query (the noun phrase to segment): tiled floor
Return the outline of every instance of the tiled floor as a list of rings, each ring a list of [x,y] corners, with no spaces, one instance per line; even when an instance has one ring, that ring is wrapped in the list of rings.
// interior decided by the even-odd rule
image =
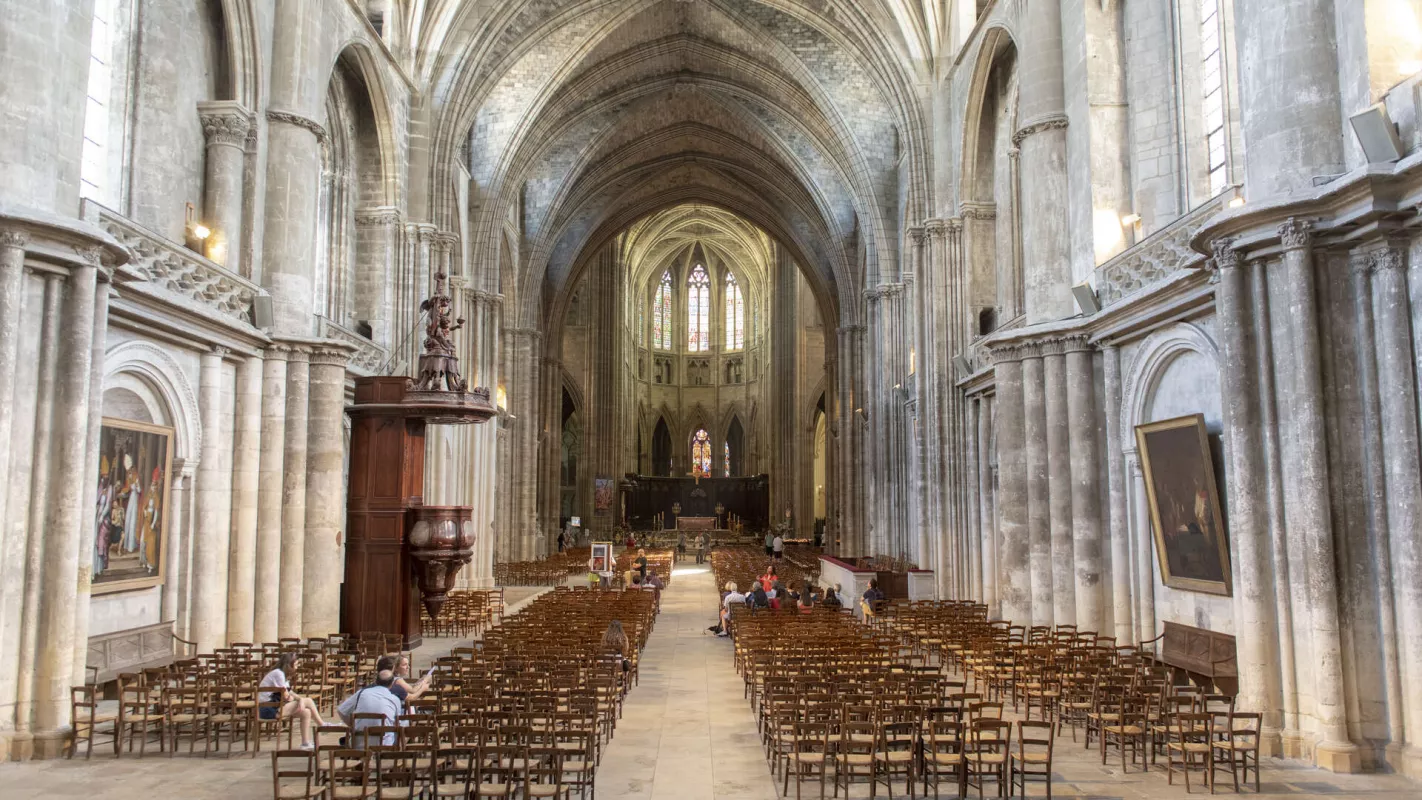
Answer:
[[[730,643],[703,633],[712,620],[717,596],[709,572],[684,566],[664,594],[662,611],[643,657],[641,682],[627,697],[624,714],[597,776],[599,797],[619,800],[773,800],[780,794],[762,752],[742,684],[732,669]],[[270,798],[270,761],[243,756],[220,758],[150,756],[143,760],[96,755],[93,761],[55,761],[0,765],[0,798],[112,798],[116,800],[150,800],[154,798]],[[1067,736],[1056,743],[1054,797],[1102,800],[1162,800],[1188,797],[1182,785],[1168,786],[1163,771],[1122,773],[1114,760],[1103,768],[1097,750],[1086,751]],[[1422,786],[1395,775],[1335,775],[1290,762],[1269,761],[1262,773],[1263,798],[1366,798],[1370,800],[1422,800]],[[415,656],[419,665],[454,646],[454,640],[431,640]],[[510,588],[505,599],[511,609],[535,592]],[[818,783],[804,785],[803,798],[818,798]],[[856,800],[868,797],[868,786],[858,785],[849,795]],[[1034,786],[1030,795],[1044,796],[1042,786]],[[1196,786],[1193,796],[1207,795],[1206,789]],[[904,795],[902,785],[895,785],[895,797]]]

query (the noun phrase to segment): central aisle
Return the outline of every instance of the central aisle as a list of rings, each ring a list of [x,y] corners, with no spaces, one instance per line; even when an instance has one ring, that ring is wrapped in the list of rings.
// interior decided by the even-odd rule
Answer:
[[[662,610],[641,659],[641,681],[626,697],[624,712],[597,775],[597,795],[635,800],[765,800],[778,795],[760,744],[754,718],[744,695],[744,684],[734,670],[731,641],[704,633],[714,621],[719,595],[708,567],[692,566],[677,569],[672,585],[662,595]]]

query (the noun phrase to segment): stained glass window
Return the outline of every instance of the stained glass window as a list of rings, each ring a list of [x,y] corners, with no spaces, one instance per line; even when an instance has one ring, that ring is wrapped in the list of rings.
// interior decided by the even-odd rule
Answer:
[[[710,282],[708,273],[702,265],[696,264],[688,280],[688,351],[693,352],[703,352],[709,349]]]
[[[731,477],[731,447],[728,440],[724,445],[724,477]]]
[[[701,474],[709,477],[711,464],[711,449],[708,432],[704,429],[698,429],[692,438],[692,460],[693,470],[699,468]]]
[[[743,296],[733,273],[728,270],[726,274],[725,300],[726,316],[725,325],[727,350],[739,350],[744,348],[745,321]]]
[[[672,349],[672,276],[669,269],[663,276],[655,295],[653,313],[653,344],[657,349],[668,350]]]

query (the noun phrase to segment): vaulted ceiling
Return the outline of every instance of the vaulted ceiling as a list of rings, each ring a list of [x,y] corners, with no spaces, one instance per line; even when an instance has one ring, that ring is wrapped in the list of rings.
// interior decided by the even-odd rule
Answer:
[[[896,262],[901,220],[923,208],[929,199],[900,187],[928,187],[929,181],[907,179],[927,172],[921,87],[922,19],[894,0],[467,0],[433,4],[423,41],[438,44],[419,64],[429,85],[435,176],[458,160],[470,169],[473,251],[485,264],[512,250],[517,255],[498,285],[514,287],[516,324],[536,325],[575,281],[595,248],[640,221],[674,206],[695,203],[737,212],[789,248],[813,285],[846,323],[853,321],[858,290]]]

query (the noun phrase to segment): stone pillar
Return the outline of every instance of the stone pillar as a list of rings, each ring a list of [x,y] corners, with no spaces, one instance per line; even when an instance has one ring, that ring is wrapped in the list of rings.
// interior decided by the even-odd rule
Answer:
[[[6,201],[11,203],[70,217],[78,212],[83,129],[93,21],[94,0],[47,0],[40,2],[9,0],[4,3],[4,24],[0,26],[0,73],[8,77],[0,83],[0,107],[8,111],[0,121],[0,174],[5,175]],[[43,69],[43,79],[21,80],[16,77],[32,73],[36,68]]]
[[[1051,547],[1049,458],[1044,366],[1039,345],[1027,345],[1029,350],[1022,362],[1022,372],[1027,500],[1027,524],[1031,581],[1031,607],[1029,616],[1013,621],[1017,624],[1039,626],[1053,624],[1053,571]]]
[[[255,558],[265,576],[280,576],[284,471],[287,359],[291,349],[281,344],[271,344],[264,353],[262,371],[261,424],[257,503],[257,522],[255,548]],[[279,588],[267,584],[256,590],[254,598],[254,622],[252,635],[254,642],[273,642],[278,638]]]
[[[1147,641],[1156,638],[1154,551],[1150,514],[1143,470],[1138,455],[1134,448],[1127,455],[1127,464],[1131,485],[1134,523],[1137,578],[1136,641]]]
[[[184,524],[188,513],[188,474],[191,469],[187,459],[175,457],[171,465],[170,494],[167,513],[168,517],[163,555],[166,577],[163,585],[160,618],[164,622],[175,621],[175,631],[183,636],[184,626],[180,624],[180,581],[178,575],[180,571],[182,544],[186,532]]]
[[[287,359],[285,423],[281,523],[281,552],[279,574],[278,637],[298,637],[302,635],[304,578],[309,391],[309,371],[310,349],[306,346],[292,346]]]
[[[1235,613],[1239,647],[1240,706],[1264,711],[1264,738],[1277,743],[1280,718],[1275,646],[1276,632],[1273,609],[1274,588],[1270,566],[1265,494],[1262,431],[1256,370],[1246,366],[1256,364],[1250,326],[1251,307],[1246,274],[1231,240],[1214,242],[1214,262],[1219,272],[1215,298],[1222,350],[1221,363],[1240,367],[1220,371],[1225,440],[1228,460],[1228,526],[1233,552]]]
[[[0,230],[0,467],[9,468],[11,450],[9,441],[14,413],[16,374],[24,293],[24,271],[25,247],[29,239],[28,234],[20,229]],[[0,491],[0,520],[7,519],[7,492]]]
[[[228,349],[215,346],[201,356],[199,403],[203,436],[197,476],[196,501],[197,518],[193,539],[192,608],[189,633],[192,641],[197,643],[199,652],[210,652],[215,648],[225,646],[226,584],[218,580],[222,571],[220,562],[229,555],[218,547],[227,537],[218,532],[230,523],[219,514],[222,495],[230,491],[230,477],[221,471],[222,361]]]
[[[1075,569],[1073,520],[1072,513],[1074,464],[1071,459],[1068,390],[1064,341],[1059,339],[1042,343],[1046,355],[1043,360],[1048,492],[1049,558],[1050,562],[1052,618],[1053,624],[1076,624]]]
[[[1109,520],[1112,560],[1112,590],[1114,633],[1118,643],[1123,645],[1134,640],[1130,580],[1131,572],[1129,538],[1127,481],[1122,444],[1121,417],[1121,382],[1119,350],[1114,344],[1102,347],[1103,356]]]
[[[966,591],[959,597],[982,601],[981,578],[981,534],[979,506],[983,474],[986,466],[979,461],[978,435],[980,428],[979,417],[986,412],[984,405],[975,399],[966,404],[967,418],[964,430],[966,436],[963,480],[967,483],[964,495],[968,502],[962,534],[966,540],[966,563],[964,567],[966,578]],[[936,461],[929,452],[924,452],[921,458],[925,472],[930,464]],[[945,555],[939,561],[940,565],[948,559]],[[949,598],[953,595],[939,595]]]
[[[191,627],[193,591],[193,533],[197,516],[194,510],[196,496],[196,464],[191,460],[185,460],[179,473],[175,467],[179,489],[184,500],[182,517],[173,516],[179,523],[178,551],[175,569],[179,572],[176,601],[176,630],[181,637],[191,641]]]
[[[1032,619],[1032,580],[1028,523],[1029,489],[1025,431],[1024,370],[1021,351],[1015,346],[998,351],[996,365],[997,391],[996,410],[998,462],[1000,473],[998,506],[1000,531],[999,570],[997,577],[1000,608],[999,618],[1009,620],[1016,624],[1024,624]]]
[[[1013,145],[1019,148],[1023,263],[1030,266],[1027,272],[1025,310],[1029,324],[1072,317],[1070,243],[1067,208],[1062,199],[1069,196],[1066,168],[1067,147],[1061,11],[1057,4],[1039,4],[1025,16],[1020,71],[1019,117],[1023,125],[1012,137]]]
[[[1067,343],[1066,371],[1071,487],[1070,496],[1076,609],[1075,618],[1080,630],[1095,630],[1106,636],[1102,591],[1102,568],[1100,464],[1095,396],[1093,355],[1085,336],[1070,338]]]
[[[261,406],[263,359],[258,356],[249,356],[239,362],[236,378],[234,455],[231,479],[232,506],[227,618],[227,633],[230,641],[253,642],[255,595],[267,589],[257,585],[257,536],[260,453],[259,449],[262,423]],[[264,575],[269,564],[263,564]]]
[[[17,668],[16,727],[23,734],[31,731],[36,700],[41,691],[35,676],[39,660],[40,612],[45,603],[43,572],[45,544],[48,532],[48,518],[54,473],[53,462],[57,404],[56,400],[59,366],[63,356],[60,344],[60,330],[63,324],[64,280],[57,272],[45,276],[43,309],[40,316],[41,323],[30,480],[23,570],[19,574],[24,585]]]
[[[198,111],[207,141],[203,215],[202,220],[212,232],[204,244],[207,258],[235,272],[243,275],[241,262],[243,233],[245,153],[246,140],[251,124],[250,113],[238,103],[231,101],[205,101],[198,104]]]
[[[84,491],[93,476],[86,474],[90,407],[90,374],[96,306],[96,290],[99,258],[97,250],[84,257],[87,263],[70,268],[58,349],[64,365],[57,378],[54,416],[53,461],[44,549],[35,690],[36,755],[56,756],[64,743],[69,716],[74,647],[81,645],[75,639],[75,583],[79,570],[80,527],[93,519],[91,509],[83,506]]]
[[[1286,481],[1293,484],[1290,520],[1302,534],[1308,571],[1307,582],[1313,645],[1316,713],[1320,738],[1315,750],[1318,765],[1336,772],[1354,772],[1361,766],[1358,747],[1349,740],[1343,694],[1344,682],[1338,604],[1338,590],[1331,514],[1315,269],[1308,224],[1291,218],[1279,228],[1284,248],[1283,269],[1288,307],[1287,322],[1293,347],[1294,380],[1290,408],[1297,437],[1296,462],[1285,473]]]
[[[1245,189],[1251,202],[1286,194],[1312,192],[1312,177],[1345,172],[1343,144],[1345,133],[1341,112],[1335,30],[1335,0],[1255,0],[1235,4],[1235,39],[1238,43],[1241,128],[1245,153]]]
[[[980,600],[988,606],[989,617],[996,617],[1000,613],[999,604],[996,521],[993,496],[993,469],[991,463],[991,446],[993,426],[993,402],[988,396],[978,399],[979,412],[977,418],[976,456],[979,469],[979,524],[981,563],[981,591]]]
[[[107,275],[100,274],[101,281],[97,284],[90,356],[89,393],[91,405],[97,410],[90,414],[87,425],[84,476],[98,475],[99,450],[102,422],[102,403],[104,376],[104,354],[107,342],[107,318],[110,296],[110,286]],[[90,619],[90,603],[97,530],[93,524],[82,524],[79,529],[78,565],[79,573],[75,603],[75,646],[72,654],[71,685],[82,685],[86,680],[86,666],[88,658],[87,642]],[[81,508],[94,509],[97,503],[97,481],[86,479]]]
[[[343,546],[344,506],[344,445],[345,367],[348,355],[347,347],[326,345],[313,348],[309,362],[309,404],[307,434],[303,579],[304,589],[301,608],[302,636],[310,638],[340,631],[340,595],[344,572]]]
[[[1420,364],[1414,362],[1409,321],[1405,253],[1400,247],[1390,246],[1373,253],[1377,331],[1378,391],[1381,408],[1383,458],[1387,499],[1387,546],[1379,554],[1391,556],[1389,561],[1379,560],[1378,572],[1393,582],[1391,603],[1395,616],[1396,657],[1400,665],[1400,685],[1411,688],[1400,701],[1402,727],[1409,737],[1404,752],[1405,772],[1414,777],[1422,776],[1422,670],[1422,586],[1416,578],[1422,574],[1422,488],[1417,480],[1420,473],[1418,413],[1414,379]]]

